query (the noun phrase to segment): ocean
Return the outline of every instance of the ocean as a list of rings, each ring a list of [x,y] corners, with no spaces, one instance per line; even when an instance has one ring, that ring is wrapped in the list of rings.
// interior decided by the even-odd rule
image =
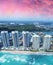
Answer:
[[[10,53],[0,52],[0,65],[53,65],[53,55],[42,55],[30,54],[14,54]]]

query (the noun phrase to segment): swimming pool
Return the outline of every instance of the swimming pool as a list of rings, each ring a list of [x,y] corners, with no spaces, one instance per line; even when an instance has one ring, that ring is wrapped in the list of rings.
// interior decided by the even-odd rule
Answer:
[[[0,65],[53,65],[53,55],[42,55],[30,54],[31,55],[27,54],[14,54],[10,53],[0,52]]]

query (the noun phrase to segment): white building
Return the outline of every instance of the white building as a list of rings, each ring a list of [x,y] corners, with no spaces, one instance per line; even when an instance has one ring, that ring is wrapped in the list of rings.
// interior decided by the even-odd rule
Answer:
[[[22,32],[23,38],[23,47],[25,50],[29,49],[30,39],[30,33],[28,31],[24,31]]]
[[[1,39],[2,37],[3,46],[4,48],[8,48],[10,46],[9,39],[8,31],[1,31]]]
[[[18,31],[12,31],[12,38],[13,46],[14,48],[18,48],[19,46],[19,40]]]
[[[52,36],[50,35],[46,35],[44,36],[43,45],[43,49],[46,50],[50,49],[51,41]]]
[[[33,42],[32,47],[34,50],[38,50],[40,46],[40,36],[35,34],[35,35],[32,36],[32,41],[33,39],[32,44]]]

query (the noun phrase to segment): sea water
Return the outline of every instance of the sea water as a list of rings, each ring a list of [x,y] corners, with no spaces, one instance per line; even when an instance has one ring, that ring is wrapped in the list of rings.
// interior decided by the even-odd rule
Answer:
[[[14,54],[10,53],[0,52],[0,65],[53,65],[53,55],[42,55],[30,54]]]

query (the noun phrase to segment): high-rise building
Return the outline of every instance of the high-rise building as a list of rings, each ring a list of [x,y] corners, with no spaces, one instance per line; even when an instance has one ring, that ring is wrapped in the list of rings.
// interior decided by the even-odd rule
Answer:
[[[50,35],[46,35],[44,36],[43,45],[43,49],[46,50],[50,49],[51,41],[52,36]]]
[[[13,46],[14,48],[18,48],[19,46],[19,38],[18,31],[12,31],[12,38]]]
[[[8,31],[1,31],[1,39],[2,37],[3,46],[4,48],[8,48],[10,46],[9,39]]]
[[[33,39],[32,44],[33,42],[32,47],[34,50],[38,50],[40,46],[40,36],[35,34],[35,35],[32,36],[32,41]]]
[[[23,48],[27,50],[29,48],[30,40],[30,33],[28,31],[24,31],[22,32],[23,38]]]

